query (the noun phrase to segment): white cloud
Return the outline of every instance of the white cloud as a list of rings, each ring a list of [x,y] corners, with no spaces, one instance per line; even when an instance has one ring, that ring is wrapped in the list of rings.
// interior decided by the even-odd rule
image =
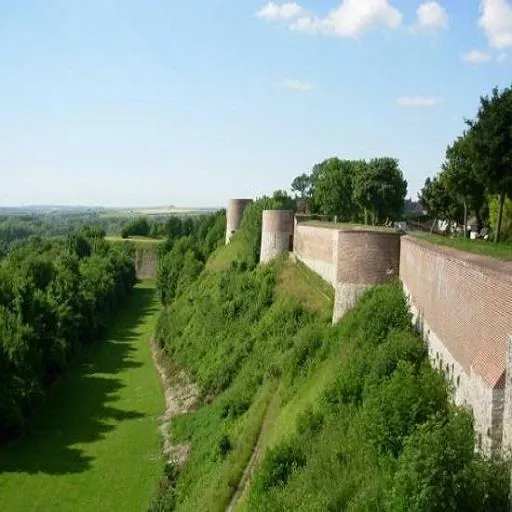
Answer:
[[[448,27],[448,15],[446,9],[437,2],[435,1],[428,1],[421,3],[417,10],[417,22],[412,27],[412,32],[417,32],[427,30],[434,30]]]
[[[280,87],[292,90],[303,92],[308,92],[314,89],[313,88],[312,84],[294,79],[288,79],[278,84]]]
[[[273,2],[269,2],[266,6],[261,9],[255,16],[269,20],[293,19],[305,13],[301,6],[295,3],[284,3],[280,5]]]
[[[344,0],[338,7],[333,10],[324,18],[306,16],[302,16],[289,27],[293,30],[310,33],[319,33],[341,37],[355,37],[367,30],[374,28],[396,29],[401,25],[403,17],[402,13],[390,4],[388,0]]]
[[[462,56],[462,59],[466,62],[473,64],[479,64],[487,62],[490,60],[490,55],[486,53],[475,49]]]
[[[414,96],[402,96],[397,99],[397,103],[400,107],[413,108],[424,108],[433,107],[438,105],[444,101],[443,98],[428,96],[424,96],[416,95]]]
[[[481,15],[479,20],[479,24],[483,29],[488,39],[490,46],[497,49],[503,49],[512,45],[512,5],[506,0],[482,0],[480,6]]]

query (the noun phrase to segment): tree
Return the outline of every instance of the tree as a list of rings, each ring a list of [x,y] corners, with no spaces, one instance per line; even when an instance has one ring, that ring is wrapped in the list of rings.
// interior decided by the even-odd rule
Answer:
[[[357,203],[365,212],[365,223],[366,221],[366,212],[371,211],[373,225],[386,219],[391,220],[397,219],[403,214],[406,194],[407,194],[407,183],[404,178],[397,159],[386,157],[373,159],[368,163],[360,167],[359,172],[355,173],[354,188],[354,198]]]
[[[480,107],[476,119],[467,121],[474,144],[474,152],[475,166],[489,193],[499,195],[499,205],[497,223],[494,241],[499,242],[501,231],[504,205],[506,196],[512,196],[512,88],[506,88],[502,91],[494,87],[491,96],[480,97]]]
[[[146,217],[139,217],[129,222],[122,230],[121,234],[122,238],[127,238],[130,236],[148,236],[150,232],[150,226],[148,221]]]
[[[434,219],[432,226],[431,233],[433,230],[437,219],[444,219],[452,221],[460,217],[461,211],[459,203],[454,201],[446,183],[446,177],[440,174],[432,179],[428,177],[419,195],[419,199],[422,205]]]
[[[310,176],[304,173],[294,179],[291,185],[291,189],[295,194],[296,198],[305,199],[309,199],[312,194],[312,181]]]
[[[446,155],[446,160],[444,164],[442,173],[448,194],[452,197],[454,202],[458,202],[462,205],[464,212],[464,237],[467,237],[468,209],[472,210],[479,221],[481,218],[481,212],[483,207],[486,202],[485,186],[478,175],[477,169],[474,164],[474,156],[473,141],[471,137],[471,133],[466,132],[463,136],[459,137],[452,145],[447,148]]]
[[[353,198],[353,185],[354,177],[358,170],[359,162],[344,160],[334,157],[326,160],[314,166],[311,177],[313,188],[312,207],[313,211],[326,215],[337,216],[340,220],[347,221],[354,220],[357,216],[357,207],[354,203]]]

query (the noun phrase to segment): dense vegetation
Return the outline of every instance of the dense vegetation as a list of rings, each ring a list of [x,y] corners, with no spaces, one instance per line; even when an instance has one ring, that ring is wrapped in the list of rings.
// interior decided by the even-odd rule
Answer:
[[[127,237],[138,235],[156,237],[164,237],[167,233],[167,227],[173,218],[168,215],[154,216],[149,219],[145,217],[132,218],[116,213],[105,213],[101,211],[84,212],[80,210],[76,212],[64,210],[51,213],[45,212],[26,213],[22,214],[14,213],[7,215],[0,214],[0,258],[6,255],[12,247],[17,247],[33,240],[60,240],[80,229],[91,226],[109,236],[123,234]]]
[[[173,217],[168,220],[165,227],[167,237],[166,241],[159,249],[159,264],[157,274],[157,284],[161,301],[165,304],[171,302],[177,295],[182,293],[200,274],[208,257],[219,245],[224,238],[226,222],[225,211],[221,210],[215,214],[184,218]]]
[[[9,437],[20,432],[34,406],[44,394],[45,386],[62,373],[69,361],[81,346],[97,339],[103,332],[114,312],[128,294],[135,282],[133,256],[127,247],[110,247],[104,240],[102,231],[90,228],[85,228],[60,241],[46,241],[37,239],[17,248],[13,248],[0,265],[0,404],[0,436]]]
[[[274,199],[266,198],[247,208],[241,229],[229,246],[217,249],[194,282],[168,296],[156,330],[158,340],[171,359],[188,370],[201,389],[201,400],[196,410],[172,421],[170,436],[174,443],[191,445],[190,457],[183,466],[169,462],[152,510],[224,510],[232,498],[255,446],[258,464],[248,491],[243,493],[237,510],[372,511],[507,510],[508,472],[503,464],[481,460],[474,452],[474,435],[470,414],[449,404],[447,387],[442,375],[430,367],[424,345],[412,330],[406,302],[398,282],[379,287],[365,294],[356,308],[336,327],[330,323],[332,297],[305,267],[283,260],[264,267],[256,266],[259,212]]]
[[[419,196],[423,204],[433,216],[466,225],[469,215],[475,216],[479,226],[488,226],[494,230],[496,242],[501,238],[512,239],[512,217],[510,213],[512,194],[512,88],[499,89],[495,88],[490,96],[481,97],[480,106],[475,118],[466,121],[467,129],[447,148],[445,161],[440,172],[433,178],[428,178]]]
[[[151,229],[150,223],[146,217],[139,217],[130,221],[123,226],[121,233],[122,238],[127,238],[131,236],[149,236]]]
[[[353,161],[340,159],[335,157],[326,160],[314,166],[310,175],[302,174],[293,180],[291,187],[298,197],[307,200],[310,213],[332,217],[336,216],[339,221],[348,222],[360,222],[378,224],[400,219],[404,211],[404,203],[407,190],[407,184],[399,167],[398,160],[387,157],[373,159],[369,161],[361,160]]]
[[[163,392],[160,377],[155,370],[149,342],[158,312],[158,305],[153,284],[147,281],[136,286],[99,341],[86,345],[65,372],[48,390],[44,403],[32,417],[22,438],[0,449],[0,511],[5,512],[48,511],[71,512],[140,512],[149,502],[161,470],[161,438],[158,428],[163,402]]]

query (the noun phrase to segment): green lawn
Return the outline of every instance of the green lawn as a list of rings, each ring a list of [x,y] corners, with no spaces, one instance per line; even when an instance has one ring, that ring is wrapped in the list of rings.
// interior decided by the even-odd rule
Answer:
[[[54,385],[41,409],[31,422],[31,428],[23,438],[8,447],[0,449],[0,512],[60,511],[124,511],[144,511],[149,503],[163,466],[160,450],[161,440],[157,431],[158,419],[164,408],[163,390],[152,360],[148,341],[152,333],[158,307],[153,284],[144,283],[138,285],[131,300],[120,314],[105,340],[88,347],[62,379]]]
[[[461,250],[486,256],[505,261],[512,261],[512,243],[499,243],[497,244],[491,241],[477,240],[472,240],[460,238],[454,238],[438,235],[421,234],[411,233],[415,236],[426,241],[440,245],[446,246]]]

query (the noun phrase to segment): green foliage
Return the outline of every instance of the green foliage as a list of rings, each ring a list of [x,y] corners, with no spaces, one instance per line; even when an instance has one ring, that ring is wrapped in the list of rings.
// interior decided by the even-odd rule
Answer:
[[[357,220],[357,209],[353,199],[353,184],[356,174],[360,171],[361,167],[365,163],[359,162],[354,162],[337,158],[330,158],[319,164],[315,165],[312,171],[311,179],[313,184],[313,191],[312,205],[313,211],[317,211],[325,215],[337,215],[341,221]]]
[[[37,401],[43,396],[45,387],[64,371],[70,359],[80,346],[95,340],[103,333],[113,314],[135,284],[135,271],[131,252],[125,247],[108,247],[100,230],[82,229],[61,243],[42,242],[13,249],[9,255],[0,265],[0,367],[2,374],[0,385],[0,435],[9,437],[19,432],[25,424],[25,420]]]
[[[480,98],[480,106],[475,119],[466,121],[468,129],[447,148],[445,161],[441,173],[433,179],[428,178],[420,195],[421,202],[432,216],[459,222],[463,221],[464,206],[475,215],[478,221],[487,221],[488,209],[487,195],[499,195],[499,200],[493,207],[494,211],[491,225],[495,232],[495,242],[499,241],[502,228],[502,218],[506,197],[512,198],[512,151],[510,142],[512,126],[512,87],[501,90],[494,88],[491,95]]]
[[[182,294],[195,281],[202,271],[208,257],[223,241],[225,229],[225,212],[221,211],[214,214],[201,216],[194,219],[182,219],[172,216],[167,223],[166,230],[168,237],[166,241],[159,250],[159,264],[157,274],[157,285],[162,303],[166,304],[171,302],[176,296]]]
[[[304,173],[296,177],[293,181],[291,185],[291,190],[296,193],[296,197],[303,199],[311,198],[312,188],[312,181],[310,176]]]
[[[157,429],[164,401],[163,391],[160,380],[155,370],[148,341],[152,333],[158,308],[154,286],[146,282],[136,285],[131,295],[118,310],[101,340],[82,347],[63,375],[48,389],[44,403],[35,409],[31,409],[26,431],[19,439],[0,448],[0,510],[7,512],[32,510],[89,512],[94,511],[141,511],[147,507],[163,468],[161,456],[161,438]],[[0,387],[4,390],[6,374],[1,367]],[[17,356],[16,362],[23,360]]]
[[[507,198],[504,203],[502,215],[501,235],[501,239],[508,242],[512,241],[512,198]],[[489,203],[489,223],[493,230],[496,230],[498,221],[500,202],[499,197],[495,196],[491,196]]]
[[[245,208],[239,231],[235,237],[240,240],[244,249],[244,253],[239,263],[243,263],[252,269],[259,261],[259,257],[261,242],[262,220],[262,212],[265,210],[295,210],[295,203],[284,191],[276,191],[271,197],[265,196],[259,198]]]
[[[292,191],[298,191],[301,197],[311,198],[310,207],[312,213],[331,217],[336,216],[341,222],[359,222],[363,220],[367,222],[367,212],[371,211],[373,224],[399,219],[403,215],[407,184],[395,158],[379,158],[373,159],[368,162],[361,160],[356,161],[344,160],[334,157],[326,160],[314,166],[310,176],[304,174],[295,178],[292,184]]]
[[[509,483],[507,467],[503,464],[486,461],[474,456],[472,421],[468,413],[458,410],[453,410],[446,414],[438,415],[426,422],[415,431],[406,442],[402,453],[399,457],[392,487],[387,494],[387,504],[389,509],[395,511],[428,511],[449,510],[484,511],[507,510],[508,506],[507,492]]]
[[[266,457],[256,472],[250,493],[249,510],[348,510],[352,511],[405,510],[506,510],[508,490],[507,467],[480,459],[473,452],[473,432],[470,419],[463,411],[449,407],[445,382],[441,375],[429,366],[421,340],[412,332],[404,298],[397,283],[371,290],[334,330],[336,334],[331,343],[331,356],[339,359],[336,378],[321,396],[297,418],[295,437],[287,438],[268,451]],[[271,486],[275,454],[282,448],[286,454],[289,444],[302,447],[303,463],[287,475],[286,484]]]
[[[360,167],[354,178],[354,190],[353,194],[355,202],[359,204],[365,212],[365,223],[366,221],[366,211],[370,211],[372,215],[372,224],[377,224],[391,220],[398,220],[403,215],[407,190],[407,183],[404,178],[397,159],[386,157],[373,159]]]
[[[130,221],[125,225],[121,231],[122,238],[127,238],[131,236],[149,236],[151,228],[147,218],[145,217],[139,217]]]
[[[306,457],[301,447],[297,441],[283,444],[269,450],[263,462],[258,471],[258,475],[254,482],[254,491],[257,495],[258,492],[267,492],[274,487],[285,486],[292,473],[306,464]]]

